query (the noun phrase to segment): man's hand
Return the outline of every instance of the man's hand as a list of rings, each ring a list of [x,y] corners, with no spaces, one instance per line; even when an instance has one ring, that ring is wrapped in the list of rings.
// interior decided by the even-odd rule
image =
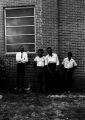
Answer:
[[[56,65],[56,71],[58,71],[59,67],[59,65]]]
[[[17,63],[21,63],[21,61],[17,61]]]

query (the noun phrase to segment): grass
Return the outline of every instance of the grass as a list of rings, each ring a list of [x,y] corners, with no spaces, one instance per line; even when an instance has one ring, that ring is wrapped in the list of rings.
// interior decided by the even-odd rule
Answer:
[[[0,101],[0,120],[85,120],[85,98],[84,94],[80,94],[78,93],[74,94],[62,95],[52,95],[38,94],[30,93],[30,92],[26,94],[21,94],[7,93],[3,94],[4,93],[0,93],[4,95],[3,96],[3,97]]]

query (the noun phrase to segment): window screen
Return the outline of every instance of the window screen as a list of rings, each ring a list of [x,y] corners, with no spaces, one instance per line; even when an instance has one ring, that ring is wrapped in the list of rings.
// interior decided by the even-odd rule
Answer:
[[[34,18],[35,20],[34,16],[35,18],[34,11],[34,7],[23,7],[25,8],[21,7],[23,8],[13,8],[15,9],[6,8],[4,9],[5,17],[5,43],[6,53],[12,53],[17,52],[20,46],[23,45],[25,49],[25,51],[34,52],[35,52],[35,27]]]

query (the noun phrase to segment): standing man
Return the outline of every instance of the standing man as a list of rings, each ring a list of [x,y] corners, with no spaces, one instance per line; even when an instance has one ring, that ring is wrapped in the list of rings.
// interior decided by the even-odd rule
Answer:
[[[65,84],[65,92],[69,92],[72,91],[72,84],[73,80],[72,82],[72,76],[73,70],[77,67],[77,63],[75,61],[72,57],[72,52],[68,52],[68,54],[66,58],[65,57],[62,63],[64,70],[64,78],[65,82],[64,80]]]
[[[58,80],[57,69],[59,65],[59,62],[58,55],[54,53],[52,53],[52,48],[50,47],[47,48],[47,53],[48,53],[45,58],[46,74],[46,87],[47,85],[46,89],[47,87],[47,92],[57,92],[57,86]]]
[[[35,85],[36,92],[41,92],[41,93],[45,92],[45,75],[44,71],[45,61],[45,57],[43,55],[44,52],[43,49],[38,49],[38,53],[36,57],[34,58],[35,72],[35,76],[34,80],[36,80],[33,82],[36,82]]]
[[[25,70],[25,65],[27,61],[28,63],[28,56],[26,52],[24,52],[24,48],[22,45],[20,48],[20,52],[17,52],[16,55],[17,69],[17,89],[19,92],[24,91],[24,86],[25,88],[24,84]]]

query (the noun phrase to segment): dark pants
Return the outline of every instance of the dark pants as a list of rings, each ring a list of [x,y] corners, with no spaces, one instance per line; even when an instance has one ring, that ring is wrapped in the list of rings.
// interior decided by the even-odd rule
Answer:
[[[34,92],[45,92],[45,74],[44,67],[36,67],[35,69],[34,80],[33,81],[31,90]]]
[[[17,88],[19,89],[21,89],[19,88],[24,89],[24,83],[25,71],[25,63],[18,63],[17,66]]]
[[[64,84],[65,88],[65,91],[72,91],[72,82],[73,84],[72,76],[73,68],[69,68],[69,69],[64,68],[64,76],[65,86]]]
[[[47,92],[56,93],[57,91],[58,85],[57,87],[58,83],[58,72],[56,70],[56,63],[52,63],[48,64],[48,67],[46,69],[46,73],[45,71],[46,77],[46,90]]]

